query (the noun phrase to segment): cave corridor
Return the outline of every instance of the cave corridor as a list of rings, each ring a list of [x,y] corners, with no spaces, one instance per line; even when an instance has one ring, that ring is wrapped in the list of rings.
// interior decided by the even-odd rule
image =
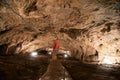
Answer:
[[[120,80],[120,0],[0,0],[0,80]]]

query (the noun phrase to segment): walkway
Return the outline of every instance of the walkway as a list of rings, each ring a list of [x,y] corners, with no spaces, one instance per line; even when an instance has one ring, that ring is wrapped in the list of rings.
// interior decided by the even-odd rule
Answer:
[[[39,80],[72,80],[72,79],[66,70],[62,65],[60,62],[61,61],[55,60],[57,61],[51,61],[46,72]]]

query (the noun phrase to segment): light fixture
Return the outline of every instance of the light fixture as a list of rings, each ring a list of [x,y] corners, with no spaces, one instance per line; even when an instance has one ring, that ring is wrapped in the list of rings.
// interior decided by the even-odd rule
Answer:
[[[109,59],[111,58],[106,57],[104,58],[102,63],[105,64],[113,64],[113,62]]]
[[[64,54],[64,58],[67,58],[69,56],[66,54]]]
[[[33,57],[35,57],[39,54],[36,52],[31,52],[31,54],[29,54]]]
[[[51,53],[53,52],[48,52],[49,55],[53,54]]]

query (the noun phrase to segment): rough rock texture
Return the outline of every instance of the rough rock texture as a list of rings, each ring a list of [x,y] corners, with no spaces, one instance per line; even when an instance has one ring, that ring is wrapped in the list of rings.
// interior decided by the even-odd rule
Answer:
[[[113,63],[120,63],[120,48],[119,50],[120,44],[120,19],[119,21],[120,15],[120,1],[118,0],[66,0],[1,0],[0,3],[0,54],[3,55],[5,54],[24,53],[28,52],[33,51],[39,48],[43,48],[52,47],[52,43],[55,38],[58,37],[60,42],[61,49],[71,50],[72,56],[73,56],[81,60],[86,61],[103,61],[106,57],[110,59]]]

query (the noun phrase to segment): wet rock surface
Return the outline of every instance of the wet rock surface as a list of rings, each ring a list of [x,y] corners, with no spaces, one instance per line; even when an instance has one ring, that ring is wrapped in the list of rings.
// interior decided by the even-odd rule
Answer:
[[[73,80],[119,80],[120,78],[119,74],[120,75],[119,69],[120,71],[120,66],[116,65],[118,66],[112,65],[104,65],[90,64],[86,64],[77,60],[70,59],[72,60],[64,60],[62,61],[63,65],[64,66],[71,76]]]
[[[29,57],[24,55],[20,56],[16,55],[18,56],[0,56],[0,80],[65,80],[63,79],[72,80],[119,80],[120,78],[120,74],[119,69],[120,71],[120,66],[118,65],[106,65],[90,64],[81,62],[78,60],[72,58],[64,59],[59,59],[59,61],[51,62],[49,57],[42,56],[36,57]]]
[[[39,76],[40,77],[44,74],[47,69],[47,67],[49,63],[48,59],[44,57],[45,58],[40,57],[42,58],[36,58],[28,56],[19,55],[16,55],[12,56],[0,56],[0,80],[39,80]]]

